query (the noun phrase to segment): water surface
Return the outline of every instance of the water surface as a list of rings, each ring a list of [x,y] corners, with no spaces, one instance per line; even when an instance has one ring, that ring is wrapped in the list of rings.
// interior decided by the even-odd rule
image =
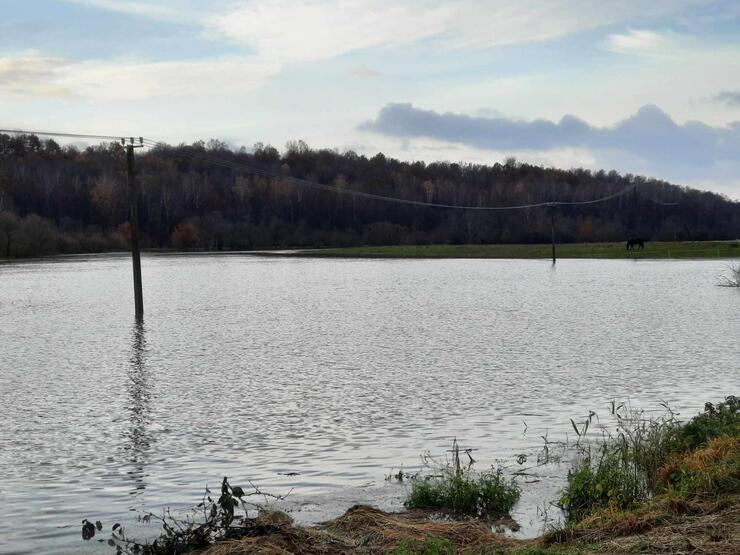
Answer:
[[[540,436],[564,437],[570,421],[593,409],[605,416],[608,401],[630,399],[634,405],[655,408],[662,399],[689,413],[740,388],[740,293],[714,285],[728,263],[720,261],[654,261],[560,260],[555,268],[539,260],[346,260],[215,255],[144,256],[145,321],[134,323],[130,260],[124,256],[73,257],[0,265],[0,405],[3,411],[0,438],[1,553],[71,553],[104,551],[102,544],[81,542],[78,529],[81,518],[102,519],[106,524],[129,519],[136,508],[186,507],[198,501],[205,483],[216,485],[225,474],[237,485],[250,478],[265,489],[281,493],[294,488],[292,509],[305,521],[321,520],[364,498],[388,507],[397,506],[403,490],[382,485],[391,467],[413,467],[424,450],[443,454],[454,438],[473,448],[481,466],[527,453],[531,461],[542,446]]]

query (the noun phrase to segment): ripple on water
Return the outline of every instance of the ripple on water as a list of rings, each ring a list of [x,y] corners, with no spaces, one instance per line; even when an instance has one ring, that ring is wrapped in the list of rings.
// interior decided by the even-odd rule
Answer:
[[[424,450],[443,454],[455,437],[471,448],[482,465],[524,454],[536,458],[543,434],[554,440],[569,432],[568,419],[605,409],[609,400],[630,398],[634,404],[655,407],[660,399],[691,412],[726,393],[739,391],[740,313],[736,292],[713,286],[724,262],[563,260],[554,271],[543,261],[469,260],[313,260],[226,256],[144,256],[146,315],[143,326],[131,320],[129,259],[114,256],[0,265],[0,328],[4,332],[0,355],[0,404],[4,409],[0,438],[0,488],[5,510],[0,552],[99,553],[102,545],[81,543],[77,525],[83,517],[125,522],[136,508],[187,507],[200,498],[205,484],[217,485],[224,474],[238,483],[250,478],[271,492],[295,489],[286,504],[300,522],[313,522],[336,516],[356,502],[371,502],[386,508],[399,508],[405,490],[397,486],[358,488],[364,484],[381,484],[392,467],[414,468]],[[542,519],[536,509],[543,498],[554,497],[562,472],[546,470],[541,481],[528,484],[514,515],[534,532]]]

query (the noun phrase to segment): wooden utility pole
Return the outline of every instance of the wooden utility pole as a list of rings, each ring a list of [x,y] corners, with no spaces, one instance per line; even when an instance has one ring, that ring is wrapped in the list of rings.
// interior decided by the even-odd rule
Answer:
[[[555,229],[554,220],[555,204],[550,202],[551,227],[552,252],[552,263],[555,264],[556,262],[555,237]]]
[[[134,162],[134,149],[143,146],[143,140],[139,138],[139,145],[134,145],[134,139],[130,137],[130,144],[126,145],[127,155],[127,167],[129,190],[129,196],[130,214],[129,218],[131,235],[131,245],[133,269],[134,298],[135,302],[135,313],[137,321],[142,319],[144,310],[143,305],[143,300],[141,270],[140,252],[138,230],[138,190],[135,177]]]

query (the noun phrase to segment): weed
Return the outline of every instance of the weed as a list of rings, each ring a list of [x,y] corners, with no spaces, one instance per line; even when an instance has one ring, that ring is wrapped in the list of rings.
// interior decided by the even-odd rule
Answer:
[[[112,526],[112,532],[108,544],[116,549],[116,554],[167,555],[176,555],[207,547],[219,540],[239,538],[251,534],[264,525],[259,518],[250,518],[248,511],[260,506],[246,501],[250,497],[256,495],[264,498],[283,499],[284,497],[263,492],[251,483],[253,490],[246,492],[243,488],[231,485],[224,476],[221,486],[221,494],[216,501],[211,496],[211,491],[207,488],[202,500],[185,519],[176,518],[168,511],[161,515],[148,512],[139,518],[143,523],[160,522],[164,532],[151,543],[139,541],[128,536],[123,526],[117,523]],[[86,519],[83,521],[82,534],[83,540],[89,540],[95,536],[96,529],[99,533],[104,527],[99,520],[93,525]],[[235,510],[241,507],[245,513],[243,517],[236,515]]]
[[[680,430],[678,436],[682,444],[680,447],[684,450],[690,450],[707,444],[709,440],[722,435],[740,436],[740,399],[734,396],[727,396],[724,402],[718,404],[706,403],[704,412],[687,423]]]
[[[568,484],[561,496],[561,504],[566,511],[569,523],[577,522],[599,510],[619,511],[628,509],[651,498],[654,494],[671,489],[682,495],[710,495],[737,491],[740,483],[740,439],[740,401],[732,395],[717,405],[706,403],[704,412],[682,425],[667,405],[665,415],[655,418],[644,419],[642,413],[622,405],[612,407],[612,412],[618,418],[619,426],[616,435],[605,437],[599,442],[581,447],[581,458],[568,473]]]
[[[607,507],[625,509],[648,498],[648,492],[645,482],[635,470],[634,466],[620,451],[611,449],[608,445],[604,444],[594,463],[590,456],[582,460],[568,472],[568,486],[561,498],[561,505],[566,509],[569,520],[579,521],[598,507]]]
[[[729,275],[724,275],[719,278],[718,286],[729,287],[735,287],[740,288],[740,265],[731,265],[728,270],[729,270]]]
[[[453,444],[453,462],[446,464],[439,469],[439,474],[425,477],[415,477],[410,480],[411,489],[405,504],[409,508],[421,507],[447,509],[456,513],[481,516],[502,515],[508,513],[519,498],[520,490],[513,480],[505,478],[501,469],[495,469],[478,473],[472,470],[472,462],[464,469],[460,463],[460,451],[456,441]]]

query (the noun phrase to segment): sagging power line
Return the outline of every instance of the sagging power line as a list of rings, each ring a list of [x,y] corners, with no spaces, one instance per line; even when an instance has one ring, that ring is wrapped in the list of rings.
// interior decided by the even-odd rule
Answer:
[[[285,175],[275,172],[210,156],[172,152],[175,156],[203,161],[214,165],[259,176],[282,180],[300,186],[363,198],[386,202],[433,208],[476,211],[494,211],[521,210],[544,207],[589,205],[608,201],[622,196],[637,188],[638,184],[631,185],[617,192],[599,198],[580,201],[553,200],[516,205],[500,206],[462,205],[419,201],[354,190]],[[102,135],[49,131],[37,131],[18,129],[0,129],[0,133],[91,139],[98,139],[119,142],[123,145],[132,144],[154,148],[171,148],[167,143],[146,138],[121,135]],[[668,203],[640,195],[645,199],[660,205],[669,206],[677,205],[679,203]]]
[[[636,188],[636,183],[620,191],[600,198],[583,201],[548,201],[518,205],[502,206],[456,205],[451,204],[427,202],[382,195],[349,189],[285,175],[251,166],[213,157],[194,154],[183,154],[172,152],[175,156],[203,161],[218,166],[254,175],[286,181],[300,186],[363,198],[393,203],[434,208],[476,211],[493,211],[520,210],[544,207],[571,206],[594,204],[614,199],[624,195]],[[144,144],[153,148],[167,148],[171,146],[164,143],[144,138]]]
[[[78,133],[58,132],[36,131],[13,129],[0,129],[0,133],[29,135],[73,138],[88,139],[94,139],[116,141],[128,140],[134,138],[122,136],[104,135],[84,134]]]

